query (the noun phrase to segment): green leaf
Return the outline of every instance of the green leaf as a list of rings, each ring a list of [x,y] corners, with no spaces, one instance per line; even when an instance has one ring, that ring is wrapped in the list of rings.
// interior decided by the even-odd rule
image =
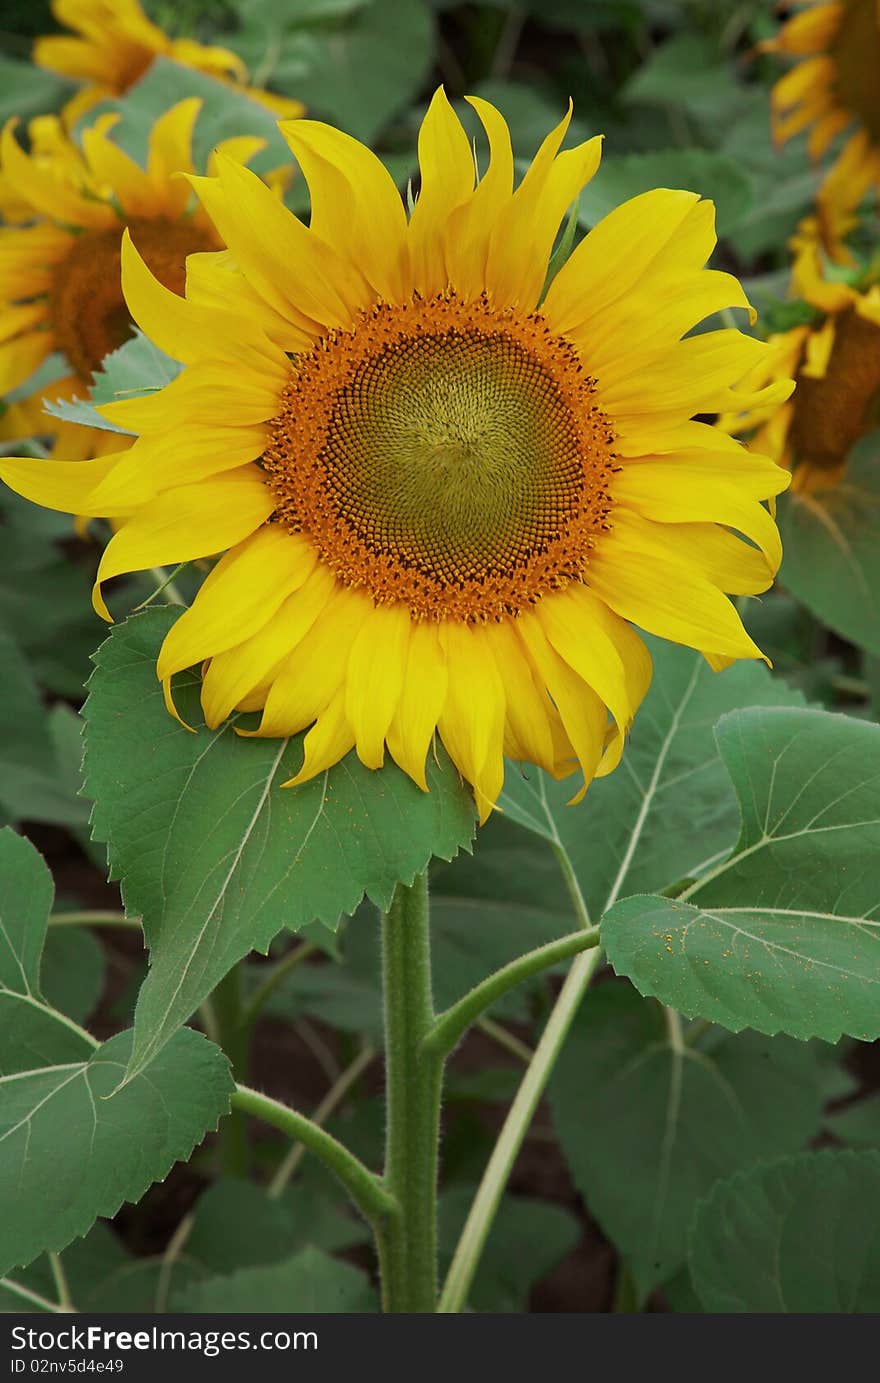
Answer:
[[[828,489],[789,494],[780,498],[779,520],[784,549],[783,582],[808,609],[840,635],[876,655],[880,654],[880,432],[873,432],[853,449],[843,480]]]
[[[568,860],[591,912],[598,918],[619,895],[661,889],[696,872],[727,853],[736,839],[739,819],[735,794],[718,754],[712,727],[723,712],[746,705],[802,704],[802,698],[756,663],[739,663],[719,674],[713,673],[699,654],[653,639],[647,639],[655,666],[652,686],[635,720],[622,763],[612,776],[594,781],[581,805],[566,806],[577,787],[574,779],[557,783],[538,770],[509,766],[501,804],[511,819],[559,848]]]
[[[245,1268],[228,1276],[212,1278],[198,1283],[174,1296],[171,1309],[187,1314],[289,1313],[370,1313],[377,1310],[376,1295],[365,1274],[351,1265],[331,1258],[317,1249],[309,1248],[278,1264]]]
[[[367,1235],[365,1227],[322,1195],[295,1185],[286,1188],[280,1197],[272,1197],[264,1189],[249,1182],[232,1178],[222,1178],[207,1189],[200,1197],[195,1207],[193,1227],[185,1247],[186,1257],[213,1274],[232,1273],[242,1268],[279,1262],[290,1257],[292,1251],[312,1247],[328,1251],[361,1242]]]
[[[844,1033],[869,1040],[880,1035],[880,969],[877,964],[880,917],[880,880],[875,863],[880,845],[880,726],[819,710],[750,709],[723,717],[716,730],[719,748],[740,801],[743,828],[734,853],[676,899],[636,897],[620,902],[602,921],[602,936],[611,964],[646,994],[652,994],[691,1017],[698,1014],[738,1032],[743,1027],[835,1041]]]
[[[855,1314],[880,1312],[880,1230],[874,1211],[880,1199],[880,1153],[823,1150],[781,1160],[770,1166],[759,1166],[719,1184],[699,1208],[691,1235],[690,1264],[694,1285],[707,1312],[723,1313]]]
[[[5,124],[10,117],[17,117],[22,122],[57,109],[75,90],[73,84],[29,63],[4,56],[0,60],[0,124]]]
[[[433,60],[434,24],[430,8],[423,0],[368,0],[343,24],[294,32],[284,40],[279,62],[271,74],[271,81],[302,100],[317,117],[328,118],[363,141],[371,143],[392,117],[417,96]]]
[[[448,858],[470,843],[474,827],[473,802],[446,756],[428,765],[430,792],[425,795],[394,764],[377,773],[364,768],[354,754],[313,782],[296,789],[280,789],[302,761],[301,736],[292,741],[248,739],[235,735],[231,721],[214,733],[205,728],[198,701],[199,679],[188,673],[175,683],[175,694],[183,719],[197,731],[189,734],[168,715],[154,669],[159,646],[180,611],[154,608],[119,625],[99,651],[86,705],[86,785],[95,802],[92,833],[108,843],[112,875],[121,880],[126,909],[142,915],[153,960],[137,1006],[131,1074],[143,1069],[228,970],[251,949],[265,950],[282,926],[295,930],[316,918],[333,929],[341,913],[352,913],[366,893],[378,907],[388,907],[397,881],[411,881],[434,854]]]
[[[716,202],[718,234],[725,235],[749,212],[754,196],[752,180],[739,163],[723,154],[696,148],[687,148],[605,157],[599,170],[582,195],[580,220],[590,227],[624,201],[656,187],[681,188],[695,192]]]
[[[486,1313],[519,1313],[528,1310],[528,1293],[531,1286],[549,1273],[577,1244],[582,1230],[576,1217],[561,1206],[530,1198],[508,1195],[501,1202],[468,1299],[469,1310]],[[445,1269],[450,1263],[474,1195],[476,1187],[458,1186],[443,1192],[439,1202],[438,1242],[441,1265]]]
[[[74,701],[81,696],[84,681],[90,670],[89,658],[105,626],[92,609],[89,594],[93,578],[87,564],[72,560],[57,542],[72,537],[73,527],[70,517],[39,508],[4,488],[0,493],[0,541],[4,558],[0,567],[0,628],[14,639],[41,685]]]
[[[228,1110],[233,1083],[224,1053],[191,1028],[179,1031],[151,1066],[149,1076],[137,1076],[115,1094],[130,1056],[132,1033],[122,1033],[84,1058],[0,1078],[0,1198],[6,1209],[0,1228],[0,1274],[46,1250],[59,1250],[87,1230],[98,1216],[113,1216],[124,1201],[137,1201],[153,1182],[163,1179],[176,1161],[184,1159]]]
[[[671,38],[655,50],[624,88],[623,97],[629,103],[645,103],[673,108],[685,113],[709,131],[722,133],[750,104],[750,90],[737,82],[730,63],[722,61],[714,44],[696,33],[686,33]]]
[[[33,845],[7,827],[0,831],[0,1073],[6,1075],[35,1067],[45,1067],[89,1057],[94,1044],[92,1039],[44,999],[40,987],[40,967],[54,889],[48,869]]]
[[[713,1029],[692,1044],[680,1032],[677,1017],[638,996],[627,984],[609,983],[587,993],[562,1052],[549,1091],[555,1126],[573,1177],[590,1210],[625,1259],[642,1296],[675,1274],[685,1259],[687,1229],[696,1203],[717,1180],[752,1162],[799,1149],[818,1130],[823,1102],[823,1071],[812,1049],[786,1039],[769,1040],[750,1033],[735,1038]]]
[[[41,967],[41,987],[49,1004],[78,1022],[86,1021],[99,1002],[103,988],[105,970],[104,953],[94,933],[83,927],[65,925],[51,927],[46,938]]]
[[[137,328],[132,338],[106,356],[99,369],[94,372],[88,400],[45,401],[45,412],[62,420],[131,436],[126,429],[113,424],[96,411],[97,406],[145,395],[163,388],[181,373],[182,366],[164,353]]]
[[[124,1269],[132,1261],[121,1242],[107,1225],[98,1221],[85,1237],[74,1241],[60,1254],[61,1263],[76,1309],[81,1311],[90,1307],[89,1295],[108,1277]],[[42,1255],[26,1266],[7,1274],[6,1279],[30,1289],[51,1302],[57,1300],[57,1287],[48,1256]],[[12,1290],[0,1289],[0,1310],[15,1311],[40,1309]]]

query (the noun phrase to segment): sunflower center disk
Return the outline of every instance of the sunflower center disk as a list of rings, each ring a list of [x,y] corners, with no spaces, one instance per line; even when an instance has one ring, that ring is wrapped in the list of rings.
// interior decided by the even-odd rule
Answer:
[[[614,461],[611,425],[593,401],[594,388],[570,344],[550,334],[541,316],[493,311],[485,299],[467,305],[446,294],[400,306],[381,305],[348,332],[335,333],[297,361],[265,457],[266,474],[277,496],[277,518],[294,531],[307,533],[342,583],[366,588],[377,601],[405,601],[416,618],[478,621],[514,613],[578,577],[611,508],[607,488]]]
[[[814,378],[800,373],[794,397],[793,440],[797,453],[809,458],[812,468],[831,473],[840,469],[853,445],[880,421],[880,328],[851,309],[837,318],[834,342],[824,377]]]
[[[117,229],[86,231],[77,237],[65,258],[56,267],[49,292],[49,314],[55,340],[77,374],[87,383],[106,354],[122,345],[132,334],[132,326],[122,292],[120,263],[122,223]],[[185,283],[185,260],[188,253],[217,248],[213,237],[186,222],[135,220],[128,222],[132,238],[152,273],[164,286],[182,295]]]
[[[837,71],[836,90],[839,101],[858,118],[868,131],[874,143],[880,143],[880,16],[875,0],[845,0],[836,38],[831,48],[831,54]]]

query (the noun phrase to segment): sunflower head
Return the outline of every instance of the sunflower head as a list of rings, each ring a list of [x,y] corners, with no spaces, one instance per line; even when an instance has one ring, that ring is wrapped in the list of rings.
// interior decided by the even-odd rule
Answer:
[[[766,346],[734,329],[691,333],[707,314],[748,304],[736,279],[704,267],[715,243],[713,208],[690,192],[661,190],[633,199],[594,227],[544,290],[560,221],[599,165],[599,139],[562,151],[569,115],[548,135],[517,186],[508,127],[491,104],[472,98],[491,153],[478,181],[470,140],[442,92],[436,93],[419,135],[420,191],[410,216],[382,162],[351,137],[319,123],[298,120],[281,127],[310,186],[312,209],[308,228],[290,214],[253,174],[221,156],[215,176],[190,179],[226,250],[189,258],[185,300],[160,283],[126,235],[121,270],[129,311],[148,336],[186,366],[177,379],[154,396],[106,405],[104,415],[139,435],[130,452],[76,466],[5,459],[0,474],[21,493],[60,510],[118,516],[119,526],[102,559],[94,600],[106,615],[101,584],[124,572],[222,553],[195,601],[166,638],[157,668],[173,709],[171,680],[178,669],[203,664],[202,705],[209,726],[240,710],[261,713],[252,734],[281,737],[307,730],[298,784],[332,766],[352,749],[372,768],[388,753],[424,789],[426,753],[438,733],[487,815],[502,789],[505,755],[563,777],[580,769],[583,785],[614,768],[650,675],[650,659],[634,625],[702,650],[713,666],[760,655],[727,596],[765,590],[781,560],[778,534],[764,502],[787,486],[786,473],[694,416],[777,403],[791,392],[786,380],[755,392],[739,383],[768,354]]]
[[[796,60],[794,66],[777,82],[772,94],[772,118],[775,137],[781,142],[802,131],[809,130],[808,148],[812,158],[821,158],[839,134],[847,132],[847,141],[819,193],[819,211],[826,251],[834,258],[841,257],[841,243],[853,223],[852,212],[870,187],[880,186],[880,7],[877,0],[810,0],[785,23],[776,37],[761,46]]]
[[[777,406],[755,408],[721,418],[721,426],[732,433],[751,434],[751,444],[793,472],[792,488],[802,492],[826,489],[840,483],[850,451],[863,435],[880,425],[880,288],[875,267],[832,270],[825,255],[816,216],[804,220],[793,238],[792,295],[800,307],[801,322],[769,338],[770,353],[750,378],[755,388],[792,375],[798,383],[793,397]]]
[[[137,0],[52,0],[52,13],[61,26],[74,32],[61,36],[46,36],[35,41],[32,60],[39,66],[86,84],[65,109],[66,121],[70,127],[93,105],[104,98],[122,95],[143,77],[157,57],[166,57],[232,85],[245,86],[248,79],[247,67],[236,53],[222,47],[202,45],[190,39],[173,39],[147,17]],[[249,94],[280,115],[295,119],[304,109],[301,103],[250,88]]]
[[[76,144],[56,117],[43,117],[30,125],[31,147],[27,154],[16,139],[14,120],[9,122],[0,140],[0,184],[19,211],[22,224],[0,229],[0,393],[20,387],[52,351],[62,354],[70,372],[33,399],[14,406],[2,421],[6,436],[51,430],[42,411],[42,397],[67,398],[83,394],[104,357],[130,336],[132,329],[120,282],[120,245],[126,225],[158,281],[173,292],[183,294],[187,254],[218,249],[220,242],[211,221],[196,202],[187,181],[174,175],[193,173],[190,139],[201,102],[191,99],[178,104],[158,120],[152,130],[145,168],[129,157],[110,138],[117,116],[101,116]],[[64,455],[84,454],[106,445],[113,435],[62,423],[56,444]],[[232,147],[239,156],[250,156],[263,142],[235,140]]]

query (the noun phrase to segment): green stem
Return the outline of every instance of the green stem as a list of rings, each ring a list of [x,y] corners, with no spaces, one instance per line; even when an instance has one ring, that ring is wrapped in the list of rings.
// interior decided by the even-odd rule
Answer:
[[[266,979],[257,987],[244,1009],[242,1016],[242,1023],[245,1028],[251,1027],[271,995],[289,974],[318,949],[311,942],[302,942],[285,955],[270,969]]]
[[[399,883],[383,923],[383,955],[387,1116],[385,1186],[400,1206],[400,1214],[390,1222],[380,1254],[384,1311],[391,1313],[434,1313],[437,1293],[436,1226],[439,1120],[443,1057],[425,1047],[425,1038],[434,1023],[431,977],[427,876],[420,875],[409,888]]]
[[[236,1080],[247,1080],[249,1060],[249,1034],[242,1022],[241,979],[239,966],[233,966],[211,994],[211,1004],[219,1043],[229,1060]],[[225,1174],[236,1176],[246,1176],[248,1171],[249,1151],[246,1120],[235,1110],[220,1123],[221,1164]]]
[[[437,1309],[441,1313],[455,1313],[463,1310],[483,1247],[515,1161],[546,1084],[587,987],[601,962],[602,952],[598,946],[576,956],[510,1110],[473,1203],[446,1279]]]
[[[159,584],[150,597],[135,609],[140,609],[147,605],[161,593],[166,591],[168,602],[177,605],[184,606],[188,603],[175,584],[173,579],[188,563],[182,563],[170,574],[162,567],[155,567],[150,569],[151,573]]]
[[[49,924],[53,926],[78,925],[118,926],[141,929],[142,925],[142,920],[140,916],[127,916],[123,912],[105,910],[95,911],[69,911],[52,913],[49,918]]]
[[[65,1270],[60,1257],[58,1253],[49,1251],[48,1257],[54,1281],[58,1295],[58,1307],[61,1312],[70,1313],[75,1313],[76,1309],[70,1291]]]
[[[576,954],[599,944],[599,928],[579,931],[547,944],[517,958],[485,979],[439,1016],[423,1039],[425,1049],[446,1056],[452,1052],[467,1030],[481,1014],[502,996],[527,979]]]
[[[611,1312],[631,1314],[640,1312],[639,1300],[634,1279],[625,1264],[621,1260],[618,1264]]]
[[[385,1220],[397,1216],[399,1208],[377,1175],[373,1173],[338,1140],[307,1118],[281,1103],[239,1083],[232,1097],[233,1108],[240,1113],[266,1122],[291,1138],[301,1142],[321,1159],[336,1176],[362,1214],[379,1232]]]
[[[25,1301],[49,1313],[64,1313],[65,1308],[11,1278],[4,1277],[0,1279],[0,1287],[20,1297]]]

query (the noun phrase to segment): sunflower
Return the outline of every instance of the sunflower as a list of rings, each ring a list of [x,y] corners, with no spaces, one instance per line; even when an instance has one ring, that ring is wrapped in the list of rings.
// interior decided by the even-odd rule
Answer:
[[[246,67],[238,55],[223,47],[205,46],[190,39],[172,39],[147,17],[137,0],[52,0],[52,12],[59,24],[79,35],[46,36],[35,41],[32,60],[39,66],[86,84],[65,110],[70,125],[99,100],[122,95],[144,75],[157,57],[166,57],[232,85],[244,87],[249,79]],[[248,89],[249,95],[281,116],[296,118],[304,109],[301,103],[260,89]]]
[[[119,448],[119,434],[49,419],[43,411],[43,398],[59,400],[85,396],[101,360],[132,333],[120,281],[120,248],[123,228],[128,226],[147,263],[165,288],[183,294],[186,255],[218,248],[220,241],[210,219],[194,200],[186,180],[171,175],[192,172],[191,139],[200,101],[189,98],[160,117],[151,131],[146,168],[142,168],[108,138],[117,116],[104,116],[82,135],[82,149],[70,139],[55,116],[31,123],[36,138],[29,155],[21,148],[9,121],[0,140],[0,184],[25,224],[0,228],[0,395],[24,385],[52,351],[63,355],[69,372],[8,409],[0,422],[0,435],[8,437],[55,433],[55,450],[72,459]],[[249,157],[262,140],[231,140],[227,151]]]
[[[409,217],[383,164],[355,139],[320,123],[299,120],[281,127],[309,184],[313,211],[307,229],[246,168],[220,157],[216,177],[190,179],[230,252],[190,259],[185,301],[157,282],[126,236],[122,279],[131,314],[150,338],[187,366],[175,381],[150,397],[107,404],[104,415],[140,434],[129,453],[78,464],[4,460],[0,474],[18,493],[61,511],[118,515],[121,522],[100,563],[94,599],[107,618],[101,584],[123,573],[222,553],[191,606],[166,637],[156,669],[170,701],[174,673],[203,664],[202,707],[211,727],[236,710],[262,712],[253,734],[280,738],[307,729],[298,785],[355,750],[364,764],[378,769],[386,753],[424,790],[426,756],[436,731],[487,815],[503,787],[504,754],[562,777],[580,768],[584,785],[617,766],[628,727],[650,681],[650,658],[634,625],[704,652],[713,667],[761,655],[726,595],[763,591],[782,556],[776,528],[763,502],[786,487],[786,473],[693,416],[784,399],[790,383],[743,393],[735,386],[768,349],[734,328],[681,338],[709,313],[749,304],[733,276],[703,269],[715,243],[713,206],[687,191],[658,190],[635,198],[598,223],[546,286],[550,256],[562,218],[599,165],[599,138],[560,153],[571,113],[549,134],[514,192],[510,134],[499,112],[472,98],[492,155],[478,183],[470,140],[441,90],[430,105],[419,135],[420,193]]]
[[[781,142],[810,127],[808,149],[811,157],[819,160],[839,134],[850,132],[839,159],[819,193],[820,211],[827,225],[826,249],[834,257],[849,224],[836,226],[836,205],[841,194],[857,203],[871,186],[880,187],[880,0],[808,0],[806,7],[798,11],[763,48],[801,60],[778,81],[772,93],[773,134]]]
[[[851,280],[829,277],[815,220],[808,217],[793,240],[792,295],[803,304],[805,320],[769,338],[770,353],[747,380],[755,389],[794,375],[798,389],[790,400],[721,417],[719,426],[733,434],[751,434],[750,444],[793,472],[792,489],[803,493],[835,487],[843,476],[849,452],[860,438],[880,424],[880,287],[872,270]]]

